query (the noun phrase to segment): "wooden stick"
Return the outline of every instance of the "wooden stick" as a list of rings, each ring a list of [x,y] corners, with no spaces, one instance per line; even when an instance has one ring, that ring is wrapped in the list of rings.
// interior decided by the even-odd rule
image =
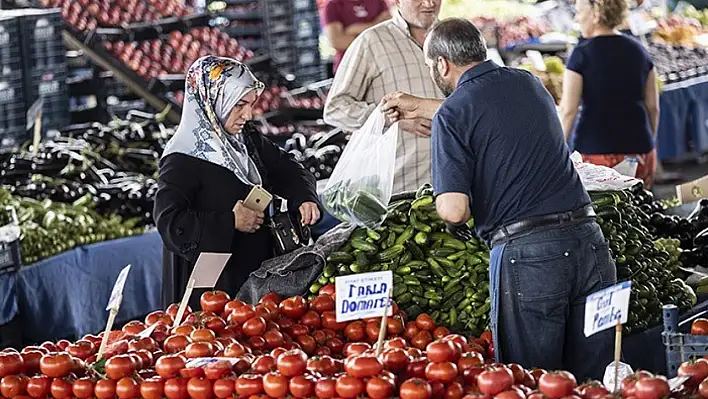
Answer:
[[[615,344],[615,351],[614,355],[615,361],[615,369],[614,388],[613,392],[617,392],[619,384],[619,367],[621,354],[622,338],[622,324],[618,322],[616,327]]]
[[[107,346],[109,337],[119,309],[111,309],[108,318],[105,330],[104,331],[104,336],[102,337],[102,341],[97,356],[97,360],[101,359],[104,353]]]
[[[376,351],[377,358],[382,353],[384,340],[386,335],[387,329],[387,322],[388,316],[389,306],[392,300],[392,293],[393,289],[391,288],[388,294],[383,316],[378,339]]]
[[[189,298],[190,298],[193,290],[196,283],[196,279],[191,278],[186,286],[186,290],[181,302],[177,313],[173,323],[173,328],[179,326],[179,325],[188,305]]]

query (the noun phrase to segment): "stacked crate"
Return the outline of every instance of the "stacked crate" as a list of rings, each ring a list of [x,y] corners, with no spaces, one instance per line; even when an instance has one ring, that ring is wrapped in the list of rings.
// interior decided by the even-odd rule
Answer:
[[[0,148],[10,148],[19,146],[25,139],[26,120],[25,115],[26,105],[24,89],[23,69],[21,50],[21,44],[17,39],[20,33],[19,22],[17,18],[0,15]]]
[[[62,18],[59,10],[33,10],[25,10],[20,18],[21,36],[24,51],[23,56],[25,63],[25,92],[28,107],[41,97],[43,101],[42,118],[43,131],[62,128],[70,123],[69,100],[67,83],[68,73],[68,68],[66,60],[66,50],[62,39],[63,23]]]
[[[319,42],[320,32],[321,34],[318,8],[316,0],[292,0],[293,14],[293,32],[295,48],[294,73],[299,83],[304,85],[322,80],[326,78],[326,71],[320,57]]]

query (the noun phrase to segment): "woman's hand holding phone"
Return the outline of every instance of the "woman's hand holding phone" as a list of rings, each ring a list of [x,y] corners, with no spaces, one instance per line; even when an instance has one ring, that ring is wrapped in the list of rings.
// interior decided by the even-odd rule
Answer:
[[[264,221],[264,213],[262,212],[252,210],[246,207],[240,199],[234,207],[232,211],[234,215],[235,227],[236,230],[246,233],[253,233],[259,230]]]

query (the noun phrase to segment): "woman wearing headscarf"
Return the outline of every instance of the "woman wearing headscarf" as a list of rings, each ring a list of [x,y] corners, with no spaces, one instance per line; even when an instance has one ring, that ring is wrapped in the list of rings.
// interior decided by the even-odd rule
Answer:
[[[180,301],[197,258],[203,252],[228,253],[232,254],[215,287],[232,295],[236,294],[251,272],[257,269],[263,261],[273,257],[273,245],[268,229],[263,226],[265,214],[245,208],[243,202],[254,186],[261,186],[269,192],[287,200],[289,209],[299,209],[302,224],[314,224],[320,217],[315,178],[288,154],[246,124],[252,117],[252,108],[265,87],[243,64],[231,59],[208,56],[196,61],[189,69],[186,79],[185,98],[181,121],[174,136],[168,143],[160,161],[158,187],[155,199],[155,220],[164,244],[162,299],[164,306]],[[198,305],[200,294],[196,289],[189,302],[193,308]]]

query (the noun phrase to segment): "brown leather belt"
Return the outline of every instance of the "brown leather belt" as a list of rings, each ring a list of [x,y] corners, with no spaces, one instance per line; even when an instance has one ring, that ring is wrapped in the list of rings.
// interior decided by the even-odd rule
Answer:
[[[590,204],[580,209],[572,211],[535,217],[512,223],[498,229],[492,233],[489,240],[490,246],[493,246],[501,241],[507,241],[520,234],[539,228],[557,225],[577,220],[591,218],[596,216],[594,209]]]

